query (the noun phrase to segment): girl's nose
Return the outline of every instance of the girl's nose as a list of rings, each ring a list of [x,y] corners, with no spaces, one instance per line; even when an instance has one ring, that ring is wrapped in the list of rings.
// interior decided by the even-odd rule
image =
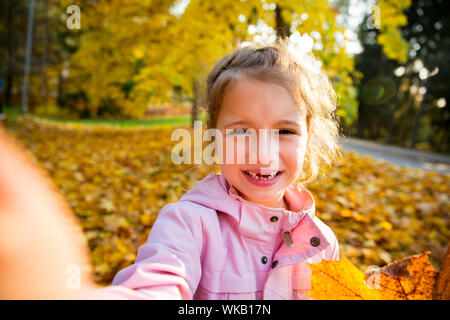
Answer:
[[[272,162],[273,158],[271,155],[270,150],[264,150],[264,148],[259,148],[258,155],[258,164],[266,165],[270,165],[270,163]]]
[[[264,133],[259,136],[258,155],[258,163],[264,165],[270,165],[278,160],[279,154],[278,136],[271,135]]]

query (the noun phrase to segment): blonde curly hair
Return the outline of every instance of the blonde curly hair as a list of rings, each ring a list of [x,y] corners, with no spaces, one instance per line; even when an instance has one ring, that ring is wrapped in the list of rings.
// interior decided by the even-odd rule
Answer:
[[[303,54],[298,46],[292,44],[288,38],[279,38],[273,44],[261,43],[252,43],[248,45],[239,47],[229,54],[220,59],[212,69],[206,79],[206,91],[202,103],[208,114],[207,128],[215,128],[220,108],[227,86],[240,79],[244,76],[257,80],[273,82],[283,86],[291,93],[298,108],[306,108],[306,117],[308,136],[308,141],[302,174],[296,179],[301,183],[308,183],[314,181],[324,166],[329,166],[340,154],[338,143],[339,128],[336,113],[336,94],[328,77],[318,65],[311,54]]]

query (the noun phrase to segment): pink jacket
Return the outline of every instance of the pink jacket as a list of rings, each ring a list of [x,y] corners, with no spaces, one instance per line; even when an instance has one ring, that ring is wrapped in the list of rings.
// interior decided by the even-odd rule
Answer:
[[[168,204],[162,209],[152,228],[147,243],[139,247],[135,263],[119,271],[113,280],[111,286],[86,292],[86,298],[91,299],[276,299],[307,299],[306,295],[310,289],[310,278],[311,270],[306,263],[316,263],[322,260],[339,260],[339,246],[333,231],[315,216],[315,202],[310,192],[298,184],[292,184],[286,191],[285,196],[290,210],[279,208],[270,208],[246,201],[237,194],[236,189],[229,184],[222,175],[212,173],[198,183],[177,202]]]

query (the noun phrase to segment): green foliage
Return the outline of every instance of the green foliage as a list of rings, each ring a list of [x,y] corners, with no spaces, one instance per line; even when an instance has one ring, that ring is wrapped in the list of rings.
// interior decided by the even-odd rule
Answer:
[[[450,99],[448,87],[450,66],[447,62],[450,48],[450,41],[447,36],[449,29],[446,15],[448,11],[449,3],[440,0],[424,1],[414,0],[404,14],[405,18],[397,21],[408,21],[408,25],[404,25],[400,28],[401,36],[407,41],[410,48],[407,54],[409,60],[405,63],[390,59],[383,53],[387,49],[374,41],[379,31],[366,28],[362,26],[360,30],[360,40],[364,51],[355,57],[356,67],[365,77],[359,87],[360,92],[359,97],[358,124],[354,131],[359,138],[383,141],[388,144],[392,144],[425,150],[430,150],[446,153],[450,150],[450,117],[448,103]],[[447,101],[444,105],[438,106],[438,101]],[[392,51],[401,50],[393,46]],[[396,45],[393,40],[392,46]]]

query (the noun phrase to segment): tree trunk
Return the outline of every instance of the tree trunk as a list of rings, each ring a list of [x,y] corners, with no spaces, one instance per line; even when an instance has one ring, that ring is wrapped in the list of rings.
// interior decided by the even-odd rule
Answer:
[[[404,145],[405,141],[409,140],[410,128],[411,120],[409,116],[410,114],[414,113],[414,102],[415,96],[409,92],[405,101],[402,105],[404,109],[399,117],[397,124],[397,130],[396,138],[397,144]],[[410,87],[413,84],[411,79]]]
[[[398,108],[394,108],[394,109],[392,113],[391,118],[388,125],[387,130],[385,141],[385,144],[391,144],[392,140],[392,134],[395,127],[395,116],[394,116],[397,109]]]
[[[397,129],[399,125],[398,121],[396,119],[395,115],[397,112],[401,112],[402,107],[404,104],[404,102],[409,100],[411,96],[411,94],[410,90],[406,90],[405,92],[401,94],[401,98],[398,94],[396,99],[395,106],[391,114],[391,119],[388,126],[387,134],[385,142],[387,144],[393,144],[394,142],[394,133]]]
[[[13,43],[14,36],[14,32],[16,28],[14,24],[14,8],[15,0],[10,0],[8,4],[8,12],[7,19],[8,29],[7,44],[6,42],[8,52],[7,65],[5,84],[5,97],[4,101],[6,106],[10,107],[12,104],[12,90],[14,78],[14,67],[15,63],[14,54],[14,41]]]
[[[281,13],[282,13],[282,8],[277,4],[275,9],[276,29],[276,33],[278,38],[280,38],[289,37],[291,34],[290,29],[290,25],[286,22],[284,20]]]
[[[62,75],[62,72],[60,72],[58,77],[57,92],[57,104],[59,107],[63,107],[64,103],[64,99],[63,86],[64,79]]]
[[[43,7],[44,23],[45,31],[43,32],[43,47],[41,68],[42,90],[41,89],[42,96],[42,100],[41,102],[45,105],[47,105],[49,100],[49,87],[47,73],[48,60],[49,44],[49,40],[48,31],[45,30],[51,30],[50,29],[48,11],[48,0],[42,0]]]
[[[198,82],[199,81],[195,80],[193,82],[193,96],[192,100],[191,119],[191,127],[194,128],[194,123],[197,119],[198,117],[198,113],[199,105],[198,107],[199,101],[199,87]]]
[[[364,122],[363,124],[364,114],[363,107],[360,102],[358,106],[358,112],[357,129],[357,137],[361,139],[363,138],[363,130]]]
[[[426,93],[425,93],[420,104],[419,110],[417,114],[416,115],[412,131],[410,148],[415,148],[415,147],[417,143],[417,137],[420,126],[421,120],[422,117],[424,112],[425,106]],[[427,90],[427,85],[428,79],[426,79],[424,83],[425,90],[426,88]]]

